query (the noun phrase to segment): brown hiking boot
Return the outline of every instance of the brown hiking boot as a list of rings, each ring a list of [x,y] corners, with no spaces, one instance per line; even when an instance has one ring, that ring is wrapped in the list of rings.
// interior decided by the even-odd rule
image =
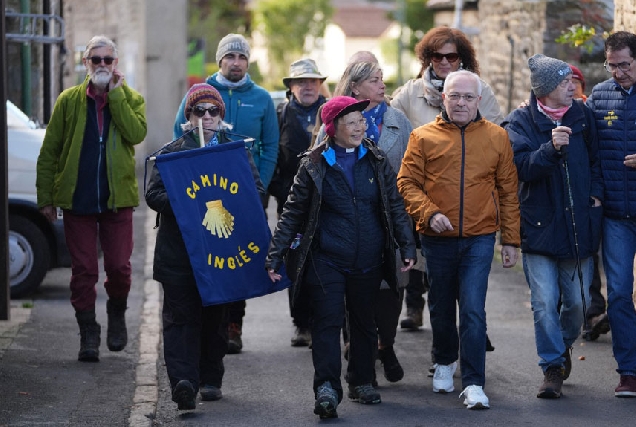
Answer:
[[[234,323],[230,323],[228,327],[228,354],[237,354],[241,352],[242,348],[242,341],[241,337],[242,333],[241,325]]]
[[[401,328],[406,329],[412,330],[416,330],[423,326],[423,309],[407,308],[407,317],[402,320],[400,324]]]
[[[544,380],[541,386],[537,395],[538,398],[545,398],[552,399],[561,397],[561,390],[563,382],[564,372],[564,368],[551,366],[546,371],[544,374]]]

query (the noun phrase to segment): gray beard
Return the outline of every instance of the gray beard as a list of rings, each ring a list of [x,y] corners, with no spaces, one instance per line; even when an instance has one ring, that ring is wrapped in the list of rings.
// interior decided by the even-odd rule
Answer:
[[[104,73],[99,73],[95,72],[91,74],[90,75],[90,79],[92,83],[96,86],[100,88],[105,88],[109,83],[112,77],[112,73],[110,72],[106,74]]]

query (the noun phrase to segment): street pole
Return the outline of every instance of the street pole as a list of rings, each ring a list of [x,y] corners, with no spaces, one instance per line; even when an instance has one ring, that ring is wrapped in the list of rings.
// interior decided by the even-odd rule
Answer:
[[[5,35],[6,31],[5,18],[5,1],[2,0],[0,10],[0,101],[3,105],[0,109],[0,202],[0,310],[0,320],[9,320],[10,314],[9,260],[8,237],[9,228],[8,219],[8,156],[7,128],[6,105],[6,44]]]
[[[455,0],[455,10],[453,23],[453,27],[461,30],[462,26],[462,16],[463,4],[463,0]]]
[[[396,84],[396,88],[403,85],[403,71],[402,54],[404,47],[403,38],[405,22],[405,16],[406,0],[399,0],[397,8],[397,15],[399,26],[399,34],[397,46],[397,69]]]

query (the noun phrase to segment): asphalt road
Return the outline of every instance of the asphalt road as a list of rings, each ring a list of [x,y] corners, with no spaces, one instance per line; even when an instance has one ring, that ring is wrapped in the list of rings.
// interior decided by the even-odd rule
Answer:
[[[613,391],[619,381],[611,349],[611,335],[602,336],[595,343],[577,342],[574,346],[572,375],[564,386],[562,399],[552,401],[536,398],[536,392],[543,379],[534,344],[533,320],[529,302],[529,292],[521,269],[504,269],[494,261],[490,278],[487,306],[489,333],[496,351],[487,354],[487,382],[485,390],[490,399],[491,409],[484,411],[467,411],[458,396],[461,391],[461,380],[456,373],[455,392],[445,395],[432,393],[432,379],[426,375],[430,362],[431,331],[425,311],[425,327],[417,332],[398,331],[395,349],[405,372],[405,379],[392,385],[384,379],[380,362],[376,367],[382,401],[380,405],[363,405],[349,401],[346,397],[338,408],[339,419],[321,421],[313,412],[314,397],[312,389],[313,369],[310,349],[290,347],[290,340],[294,329],[291,322],[286,293],[282,292],[248,301],[243,332],[244,351],[238,355],[227,355],[225,359],[224,398],[216,402],[198,402],[197,410],[182,412],[170,399],[170,391],[162,360],[158,362],[159,395],[154,426],[191,426],[198,425],[241,426],[308,426],[320,424],[362,426],[545,426],[552,425],[575,426],[634,426],[636,399],[615,399]],[[270,226],[273,212],[270,205]]]
[[[382,404],[366,406],[344,399],[338,410],[340,419],[320,421],[313,413],[311,350],[289,346],[293,330],[285,291],[248,301],[244,330],[244,352],[226,356],[226,371],[223,388],[224,398],[217,402],[200,402],[194,411],[178,411],[172,401],[159,346],[153,343],[153,337],[160,338],[159,285],[152,281],[150,265],[154,240],[154,215],[141,206],[135,213],[136,246],[133,257],[134,283],[127,314],[130,340],[124,352],[111,353],[105,347],[105,294],[101,285],[98,291],[98,320],[102,325],[101,361],[96,364],[78,363],[76,359],[79,343],[78,330],[68,298],[68,269],[55,270],[49,274],[40,290],[34,295],[30,317],[0,357],[0,427],[11,426],[283,426],[340,425],[363,426],[537,426],[552,425],[575,426],[634,426],[636,399],[616,399],[612,393],[618,381],[611,349],[611,335],[602,336],[596,343],[576,342],[574,350],[572,375],[564,386],[564,396],[558,400],[544,400],[534,397],[543,377],[537,364],[528,289],[520,269],[506,270],[494,262],[491,274],[487,304],[489,334],[496,349],[487,355],[487,382],[485,390],[490,399],[491,409],[483,411],[467,411],[459,398],[460,380],[456,375],[454,392],[443,396],[432,392],[432,379],[426,376],[430,360],[431,331],[428,320],[420,332],[397,331],[396,352],[407,374],[402,381],[391,385],[383,378],[380,363],[377,368]]]

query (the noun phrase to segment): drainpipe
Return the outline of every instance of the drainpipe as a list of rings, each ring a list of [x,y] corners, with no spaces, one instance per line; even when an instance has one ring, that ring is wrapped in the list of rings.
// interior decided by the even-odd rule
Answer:
[[[514,40],[510,34],[507,37],[510,44],[510,57],[509,76],[509,80],[508,97],[507,101],[508,105],[508,113],[512,111],[512,101],[514,85],[514,56],[515,51],[514,49],[515,45]]]
[[[461,30],[462,28],[462,20],[463,4],[463,0],[455,0],[455,9],[453,23],[453,27]]]
[[[31,99],[31,49],[30,42],[24,41],[21,47],[21,65],[22,79],[21,92],[22,100],[22,109],[25,114],[30,117],[32,116]],[[30,4],[29,0],[20,0],[20,12],[23,14],[30,14]],[[24,21],[20,21],[25,24],[25,27],[28,27],[28,21]],[[21,29],[21,32],[26,31],[26,29]]]
[[[43,80],[43,110],[42,123],[48,123],[50,118],[51,112],[52,82],[52,57],[51,53],[52,49],[51,44],[47,43],[43,43],[42,47],[43,49],[42,65],[43,73],[42,72]],[[43,19],[43,35],[45,36],[54,35],[49,31],[52,31],[49,19]],[[42,13],[45,15],[51,15],[51,0],[44,0],[42,6]]]
[[[397,11],[397,15],[400,28],[398,39],[397,70],[396,87],[399,87],[403,85],[403,69],[402,56],[404,48],[403,37],[404,37],[405,15],[405,8],[406,10],[405,0],[398,0]]]

